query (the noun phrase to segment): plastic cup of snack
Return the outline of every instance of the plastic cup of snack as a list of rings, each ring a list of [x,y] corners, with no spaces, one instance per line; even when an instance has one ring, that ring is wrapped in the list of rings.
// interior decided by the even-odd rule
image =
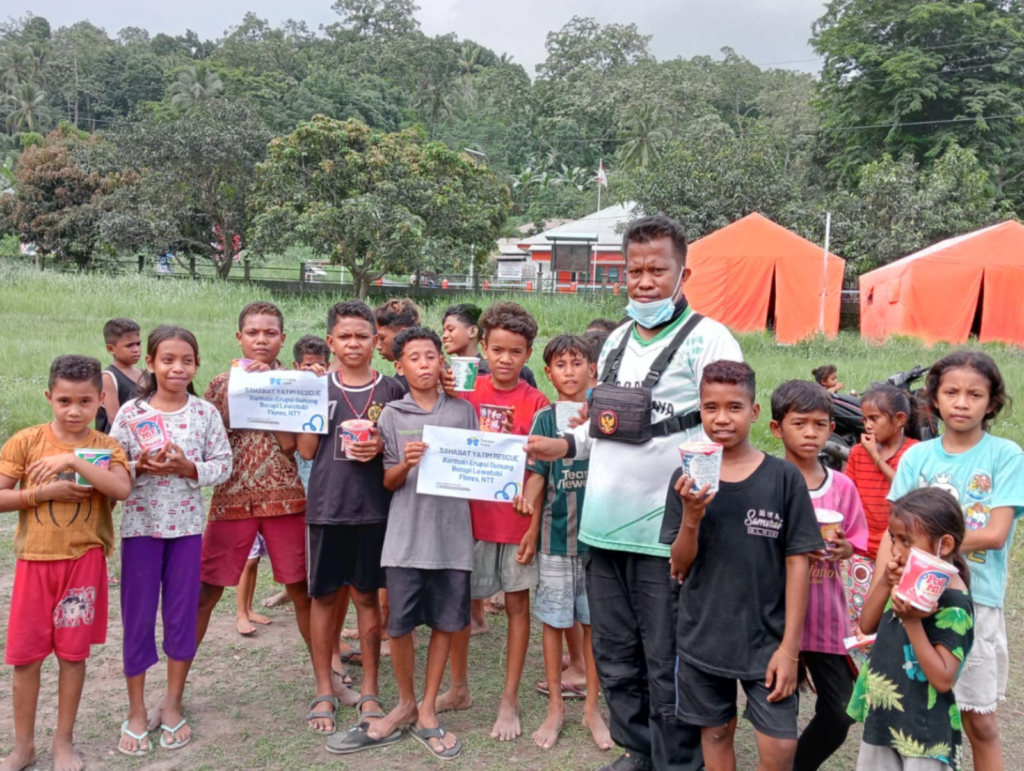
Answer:
[[[486,405],[480,405],[479,412],[480,430],[495,433],[507,433],[505,423],[507,418],[511,418],[513,410],[511,407],[496,405]]]
[[[170,444],[170,440],[160,413],[148,413],[128,421],[128,425],[144,454],[154,454],[158,452],[164,447]]]
[[[574,417],[578,417],[581,410],[584,405],[583,403],[563,401],[558,401],[553,403],[555,414],[558,435],[570,431],[569,421]]]
[[[815,511],[822,537],[826,542],[830,539],[835,539],[843,524],[844,518],[841,513],[833,510],[821,509]],[[833,545],[827,543],[827,548],[833,548]]]
[[[706,485],[710,485],[709,493],[716,493],[719,488],[723,446],[717,443],[705,442],[687,442],[679,445],[679,451],[681,456],[683,473],[694,480],[693,490],[699,491]]]
[[[460,392],[471,392],[475,390],[475,385],[479,369],[479,360],[475,357],[453,356],[450,359],[450,363],[455,382],[455,391]]]
[[[351,459],[355,459],[350,450],[350,444],[357,442],[363,442],[368,441],[372,438],[375,425],[373,421],[360,419],[342,421],[341,425],[343,440],[344,453],[346,458]]]
[[[110,464],[111,454],[110,450],[85,448],[79,448],[74,450],[75,456],[82,459],[91,464],[104,469],[108,469]],[[75,484],[82,486],[93,486],[84,477],[76,473]]]
[[[253,359],[243,358],[233,359],[231,366],[232,368],[236,368],[245,369],[255,361]]]
[[[921,611],[928,612],[934,611],[942,594],[956,570],[953,565],[940,558],[912,546],[908,556],[901,579],[896,591],[898,597]]]

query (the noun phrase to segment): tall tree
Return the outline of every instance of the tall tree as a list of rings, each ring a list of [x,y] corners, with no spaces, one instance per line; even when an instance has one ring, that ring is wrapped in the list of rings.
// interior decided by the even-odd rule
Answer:
[[[847,179],[855,179],[859,168],[887,153],[898,159],[909,152],[916,161],[928,164],[954,139],[961,147],[976,150],[981,165],[989,170],[998,190],[1014,199],[1019,211],[1024,209],[1024,11],[1020,1],[966,3],[959,0],[903,0],[894,3],[875,0],[831,0],[824,15],[814,24],[812,43],[824,60],[819,97],[830,144],[826,152],[832,172]]]
[[[660,159],[664,145],[669,139],[671,135],[667,127],[667,122],[661,110],[656,104],[633,104],[620,123],[618,137],[622,143],[617,154],[621,163],[625,169],[638,169],[645,170]]]
[[[41,254],[50,254],[85,265],[90,261],[99,241],[98,223],[109,201],[109,195],[124,183],[132,181],[132,174],[107,173],[89,165],[88,158],[102,140],[75,129],[67,121],[62,123],[39,144],[30,145],[20,157],[15,170],[15,194],[3,197],[5,221],[24,243],[33,243]]]
[[[224,89],[224,85],[219,74],[205,64],[200,62],[184,68],[177,76],[174,82],[170,85],[169,94],[171,106],[180,111],[186,111],[219,95]]]
[[[289,135],[271,142],[268,159],[258,168],[258,193],[254,201],[254,249],[267,254],[297,241],[343,265],[352,273],[358,296],[365,299],[370,284],[387,272],[404,272],[422,266],[423,249],[429,244],[453,253],[468,253],[474,248],[476,258],[485,255],[501,229],[510,208],[507,189],[492,172],[438,142],[425,142],[414,129],[392,134],[379,133],[356,121],[339,122],[319,115]]]
[[[11,109],[7,117],[7,126],[16,131],[35,131],[50,121],[51,113],[47,105],[47,93],[31,82],[23,82],[14,86],[11,93],[7,97],[7,103]]]
[[[129,251],[165,249],[169,246],[211,260],[221,278],[227,278],[238,250],[235,245],[239,238],[244,245],[251,217],[248,205],[255,179],[255,166],[264,158],[271,135],[251,105],[223,100],[211,100],[198,103],[189,113],[166,120],[154,116],[138,122],[121,122],[112,133],[124,166],[139,170],[141,180],[129,195],[118,195],[116,210],[102,218],[101,235],[115,247]]]

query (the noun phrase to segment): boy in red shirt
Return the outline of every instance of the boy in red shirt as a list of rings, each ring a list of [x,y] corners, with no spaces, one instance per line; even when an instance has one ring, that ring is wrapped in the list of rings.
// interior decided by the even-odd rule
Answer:
[[[532,519],[515,515],[512,502],[471,501],[470,508],[476,545],[470,597],[482,600],[504,590],[508,623],[506,682],[490,737],[507,742],[521,735],[518,692],[528,646],[530,629],[529,592],[538,583],[538,568],[535,561],[536,539],[528,534]],[[549,404],[548,398],[520,378],[520,372],[532,353],[532,345],[538,330],[536,320],[519,304],[500,301],[492,306],[479,318],[483,336],[482,350],[491,374],[478,376],[474,391],[464,395],[476,409],[483,427],[490,407],[505,407],[504,432],[528,436],[535,413]],[[437,700],[437,711],[468,709],[472,703],[468,683],[468,650],[471,631],[469,627],[454,636],[451,652],[451,688]]]

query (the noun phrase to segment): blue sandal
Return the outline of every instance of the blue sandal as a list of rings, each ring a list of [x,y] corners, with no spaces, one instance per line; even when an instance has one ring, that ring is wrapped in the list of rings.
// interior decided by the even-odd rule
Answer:
[[[118,744],[118,751],[122,754],[131,757],[146,757],[152,749],[152,742],[150,738],[148,730],[144,730],[141,734],[137,734],[128,729],[129,721],[125,720],[122,725],[121,730],[121,734],[138,741],[138,749],[134,751],[130,751],[125,749]],[[144,740],[146,743],[146,747],[141,746]]]
[[[184,717],[176,727],[171,727],[162,723],[160,727],[161,731],[160,746],[165,749],[170,750],[178,750],[190,743],[192,737],[191,735],[185,740],[178,742],[174,741],[174,735],[183,727],[187,724],[187,720]],[[163,732],[168,732],[171,736],[171,741],[167,741]]]

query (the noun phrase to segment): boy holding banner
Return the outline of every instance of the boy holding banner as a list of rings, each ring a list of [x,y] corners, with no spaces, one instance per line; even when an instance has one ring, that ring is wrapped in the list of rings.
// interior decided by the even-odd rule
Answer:
[[[436,703],[454,634],[468,627],[470,612],[470,578],[475,558],[469,502],[463,499],[420,494],[416,491],[421,458],[430,451],[422,439],[425,425],[476,431],[478,422],[475,410],[467,401],[438,392],[443,364],[440,338],[433,331],[417,326],[400,331],[393,344],[397,369],[407,380],[410,391],[400,400],[390,402],[382,412],[377,425],[384,444],[384,486],[393,493],[381,561],[386,574],[390,611],[386,629],[391,639],[392,660],[399,693],[399,704],[384,718],[368,728],[370,739],[383,739],[404,726],[437,757],[448,761],[462,753],[462,742],[437,720]],[[423,698],[418,708],[414,683],[415,656],[413,630],[421,623],[432,628]]]

